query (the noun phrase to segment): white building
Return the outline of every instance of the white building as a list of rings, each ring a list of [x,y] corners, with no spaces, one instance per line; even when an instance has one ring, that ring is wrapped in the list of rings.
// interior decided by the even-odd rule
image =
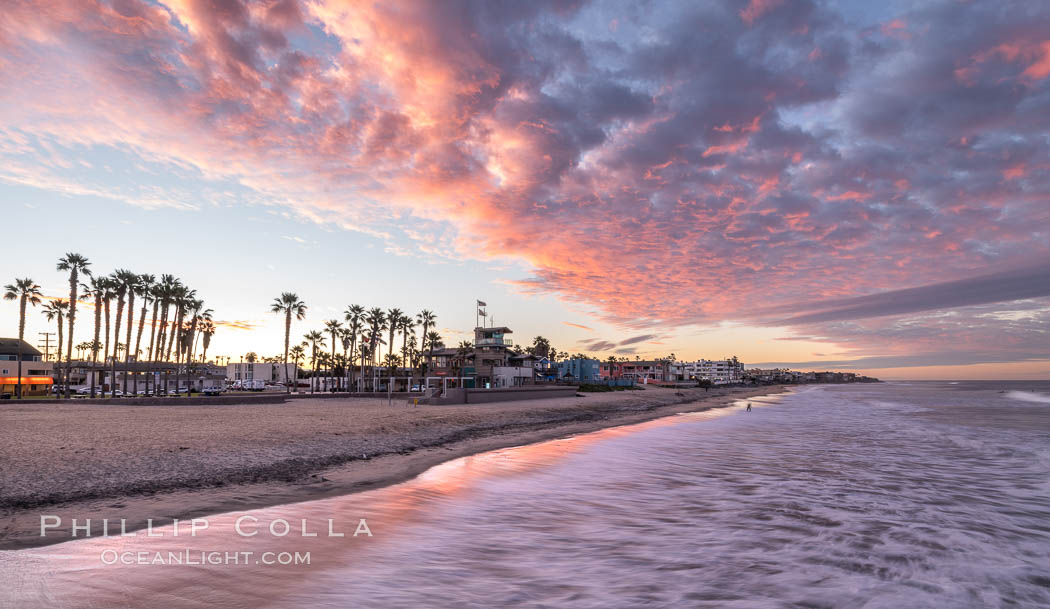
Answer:
[[[493,387],[513,387],[534,384],[535,369],[531,366],[497,366],[493,368]]]
[[[741,382],[744,375],[744,364],[734,358],[722,360],[708,360],[702,359],[695,362],[683,362],[683,374],[687,379],[708,380],[716,384],[724,384]]]
[[[285,364],[281,363],[229,363],[226,367],[226,380],[232,382],[251,380],[262,380],[268,383],[284,384],[288,379],[285,374]],[[294,382],[296,377],[295,364],[290,362],[288,366],[288,374]]]

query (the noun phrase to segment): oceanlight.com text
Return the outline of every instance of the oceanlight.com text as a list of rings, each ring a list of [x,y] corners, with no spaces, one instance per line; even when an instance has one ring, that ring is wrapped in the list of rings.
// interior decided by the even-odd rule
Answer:
[[[140,551],[118,551],[111,548],[101,552],[99,558],[104,565],[170,565],[215,566],[261,565],[266,566],[311,565],[311,552],[287,551],[276,552],[270,551],[263,552],[243,551],[213,551],[191,550],[162,552]]]

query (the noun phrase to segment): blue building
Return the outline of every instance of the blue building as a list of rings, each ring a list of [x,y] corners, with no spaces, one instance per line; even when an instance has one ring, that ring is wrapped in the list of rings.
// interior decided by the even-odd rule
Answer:
[[[593,359],[584,359],[576,358],[557,363],[558,376],[558,380],[566,380],[579,383],[594,383],[603,381],[600,372],[600,364],[599,360]]]

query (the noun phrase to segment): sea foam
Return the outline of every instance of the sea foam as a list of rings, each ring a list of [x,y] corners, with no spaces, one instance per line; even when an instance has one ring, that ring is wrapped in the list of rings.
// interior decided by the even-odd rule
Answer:
[[[1014,390],[1006,393],[1006,397],[1011,399],[1029,402],[1042,403],[1046,403],[1050,404],[1050,396],[1040,393]]]

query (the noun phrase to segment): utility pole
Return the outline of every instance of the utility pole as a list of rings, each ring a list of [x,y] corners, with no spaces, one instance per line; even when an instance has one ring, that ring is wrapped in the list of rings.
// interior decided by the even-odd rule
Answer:
[[[56,334],[52,332],[37,332],[42,337],[37,347],[44,350],[44,361],[49,361],[49,356],[51,344],[51,337]]]

